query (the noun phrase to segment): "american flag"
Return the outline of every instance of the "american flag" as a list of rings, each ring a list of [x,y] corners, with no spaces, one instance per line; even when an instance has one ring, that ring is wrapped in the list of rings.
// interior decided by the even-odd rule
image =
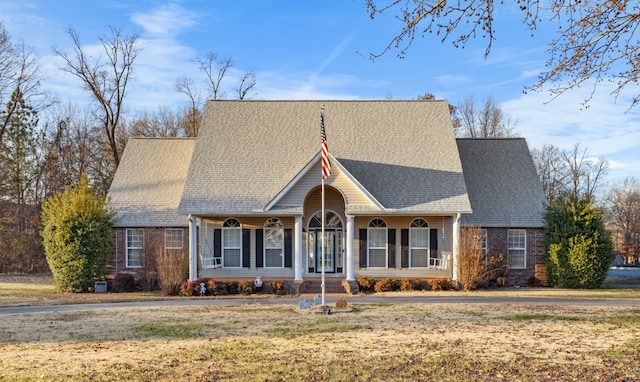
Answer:
[[[321,109],[320,119],[321,133],[321,149],[322,171],[322,180],[328,178],[331,174],[331,166],[330,159],[328,154],[328,150],[324,122],[324,104]]]

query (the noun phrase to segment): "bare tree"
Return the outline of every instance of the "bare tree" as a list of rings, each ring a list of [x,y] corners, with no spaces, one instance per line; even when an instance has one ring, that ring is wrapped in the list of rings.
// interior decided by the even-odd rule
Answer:
[[[487,97],[481,107],[477,108],[473,97],[472,96],[463,100],[457,107],[457,114],[460,121],[460,127],[457,135],[462,137],[481,138],[488,138],[511,137],[515,129],[516,122],[495,103],[491,96]]]
[[[27,47],[22,43],[13,43],[2,22],[0,22],[0,106],[4,112],[0,120],[0,143],[2,143],[9,121],[13,116],[16,111],[17,104],[10,102],[11,95],[16,89],[20,89],[21,97],[33,107],[36,111],[44,107],[45,98],[37,99],[43,94],[40,89],[40,64],[32,49]]]
[[[255,88],[256,82],[256,76],[254,72],[250,71],[240,77],[237,88],[237,98],[240,100],[244,100],[251,89]]]
[[[69,186],[76,183],[80,180],[83,173],[87,173],[90,179],[98,179],[99,175],[89,171],[93,167],[94,153],[105,150],[95,137],[92,118],[87,112],[82,113],[78,106],[70,103],[63,107],[54,107],[49,110],[48,122],[45,126],[46,141],[43,145],[45,152],[45,160],[42,177],[42,188],[45,196],[62,192]]]
[[[562,197],[570,197],[575,199],[584,198],[591,201],[595,201],[598,192],[604,178],[608,171],[608,162],[602,158],[590,158],[586,148],[581,148],[580,143],[576,143],[571,150],[563,150],[552,145],[546,145],[540,150],[534,150],[532,155],[545,192],[550,203]]]
[[[551,84],[551,92],[554,97],[593,79],[593,89],[585,104],[591,99],[599,83],[605,79],[615,82],[617,87],[613,94],[616,98],[626,86],[636,84],[640,79],[640,62],[637,58],[640,47],[638,28],[640,17],[640,6],[637,2],[602,0],[593,1],[539,0],[516,0],[515,5],[522,11],[524,27],[534,33],[539,24],[546,20],[558,23],[557,35],[548,44],[547,70],[540,75],[537,82],[529,89],[540,90]],[[488,56],[497,33],[494,23],[499,8],[514,7],[514,2],[483,0],[449,1],[429,0],[425,1],[409,0],[364,0],[371,19],[385,12],[394,12],[401,25],[399,30],[380,53],[369,55],[372,60],[393,49],[398,49],[398,57],[404,57],[415,39],[433,34],[443,42],[450,39],[454,46],[463,48],[471,39],[478,37],[486,39],[487,43],[484,56]],[[631,102],[631,108],[640,102],[640,95],[636,95]]]
[[[568,171],[563,160],[564,153],[561,149],[554,145],[546,144],[540,149],[533,149],[531,154],[542,184],[547,200],[551,203],[564,191],[566,182],[569,176]]]
[[[120,29],[109,27],[111,35],[98,37],[107,60],[103,60],[103,55],[93,58],[83,47],[78,34],[75,29],[69,28],[68,33],[74,43],[74,53],[66,53],[54,47],[54,53],[64,60],[65,65],[60,69],[77,77],[82,81],[84,89],[88,91],[97,106],[96,117],[100,121],[102,130],[107,144],[110,149],[115,169],[119,165],[122,147],[118,144],[120,137],[118,136],[127,88],[133,72],[133,64],[141,50],[136,47],[137,35],[123,35]]]
[[[623,182],[612,187],[607,197],[607,204],[606,213],[609,223],[621,233],[623,241],[622,246],[625,253],[628,257],[637,257],[638,250],[640,249],[640,181],[633,177],[626,177]]]
[[[183,116],[186,136],[191,137],[195,137],[198,135],[202,113],[200,107],[203,103],[200,93],[193,84],[193,80],[187,77],[184,77],[176,81],[176,89],[177,91],[186,95],[189,101],[189,105],[183,112]]]
[[[214,100],[223,99],[227,96],[222,87],[222,83],[229,74],[228,72],[232,66],[232,59],[228,58],[224,58],[220,59],[215,53],[210,52],[204,56],[198,56],[195,60],[200,71],[206,77],[207,91],[210,95],[208,98]],[[197,136],[204,107],[200,91],[195,87],[193,79],[186,77],[182,77],[176,81],[176,90],[186,96],[189,102],[189,106],[183,112],[183,124],[185,128],[186,135],[192,137]],[[248,71],[238,78],[237,86],[233,91],[239,100],[247,99],[251,91],[256,85],[256,74],[252,71]]]
[[[197,57],[196,61],[199,65],[199,69],[206,77],[208,81],[207,84],[212,99],[214,100],[224,98],[225,94],[221,91],[220,87],[228,69],[232,66],[232,60],[229,58],[218,59],[217,54],[210,52],[206,55]]]
[[[572,149],[564,152],[563,157],[569,172],[570,182],[568,192],[574,197],[584,196],[589,200],[594,200],[602,179],[606,174],[608,170],[608,163],[604,158],[594,159],[588,157],[586,148],[581,148],[579,143],[576,143]]]

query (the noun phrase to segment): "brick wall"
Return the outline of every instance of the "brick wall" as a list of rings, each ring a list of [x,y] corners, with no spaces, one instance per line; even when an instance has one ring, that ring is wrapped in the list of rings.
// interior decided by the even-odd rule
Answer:
[[[508,285],[517,285],[524,286],[528,285],[530,280],[534,277],[544,283],[546,282],[546,278],[545,257],[543,243],[543,228],[528,228],[526,231],[526,268],[521,269],[513,268],[509,268],[508,273]],[[507,257],[507,236],[508,228],[487,228],[487,252],[493,255],[497,255],[501,254]]]
[[[158,284],[157,268],[155,260],[156,256],[165,252],[165,230],[168,228],[179,228],[183,229],[182,251],[188,252],[188,227],[148,227],[144,228],[143,251],[141,261],[143,266],[139,267],[127,267],[126,259],[127,255],[126,228],[114,228],[114,249],[109,263],[107,267],[107,280],[113,281],[117,274],[128,274],[134,276],[139,288],[146,290],[152,290],[157,288]]]

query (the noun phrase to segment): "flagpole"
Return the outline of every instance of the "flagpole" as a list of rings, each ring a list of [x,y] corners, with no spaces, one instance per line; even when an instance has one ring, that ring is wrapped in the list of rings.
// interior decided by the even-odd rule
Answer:
[[[321,187],[321,244],[321,274],[322,306],[325,307],[325,274],[326,258],[325,249],[326,245],[325,230],[325,205],[324,180],[331,175],[331,165],[327,146],[324,122],[324,105],[322,105],[320,116],[321,138],[322,138],[321,145],[321,180],[322,178]]]
[[[322,306],[325,307],[325,245],[325,206],[324,183],[324,176],[321,185],[321,197],[322,201],[321,206],[321,212],[322,216],[321,223],[321,238],[322,236],[321,243],[321,267],[322,269],[321,274],[322,282],[321,280],[322,300]]]

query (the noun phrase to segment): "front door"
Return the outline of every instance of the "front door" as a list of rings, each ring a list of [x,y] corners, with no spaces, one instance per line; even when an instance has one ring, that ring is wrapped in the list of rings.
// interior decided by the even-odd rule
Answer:
[[[318,229],[315,233],[315,241],[316,265],[315,263],[316,273],[321,273],[324,266],[324,273],[335,273],[336,253],[336,232],[332,230],[325,230],[324,233],[325,237],[324,242],[324,263],[322,260],[322,247],[323,243],[322,238],[322,231]]]
[[[327,215],[324,231],[324,262],[322,258],[323,243],[322,236],[322,225],[321,216],[319,212],[314,215],[310,220],[307,239],[308,239],[308,272],[318,274],[323,272],[328,273],[343,273],[344,254],[343,247],[344,247],[343,240],[344,234],[342,222],[338,215],[329,211]]]

